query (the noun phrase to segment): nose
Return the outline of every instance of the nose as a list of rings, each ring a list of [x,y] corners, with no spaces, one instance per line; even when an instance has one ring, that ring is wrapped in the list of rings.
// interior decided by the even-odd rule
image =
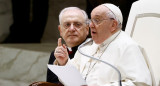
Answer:
[[[75,29],[74,24],[71,24],[69,29],[70,31],[74,31]]]
[[[91,28],[95,27],[94,23],[91,21],[89,24],[90,29]]]

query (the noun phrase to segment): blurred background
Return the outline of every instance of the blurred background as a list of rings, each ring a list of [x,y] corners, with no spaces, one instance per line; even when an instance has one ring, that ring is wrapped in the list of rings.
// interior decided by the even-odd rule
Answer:
[[[117,5],[122,11],[124,17],[123,26],[123,31],[128,17],[129,12],[132,2],[137,1],[135,0],[129,0],[131,1],[125,0],[118,0],[114,1],[110,0],[65,0],[18,0],[0,0],[0,43],[53,43],[57,41],[57,39],[59,36],[58,28],[57,28],[59,24],[58,19],[59,12],[64,8],[70,6],[76,6],[80,8],[85,10],[89,16],[90,18],[90,13],[93,8],[98,5],[107,2],[112,3]]]
[[[86,8],[86,1],[84,0],[78,1],[80,0],[0,0],[0,42],[3,43],[46,43],[53,43],[57,41],[57,39],[59,36],[58,28],[57,28],[59,23],[58,21],[58,17],[59,13],[64,7],[73,6],[77,6],[85,10]]]
[[[90,18],[90,13],[93,8],[98,5],[102,3],[109,2],[117,5],[122,11],[124,19],[123,22],[123,30],[124,30],[130,9],[132,2],[137,1],[135,0],[0,0],[0,86],[27,86],[33,82],[38,81],[46,81],[47,64],[49,59],[50,53],[54,50],[57,45],[57,40],[59,36],[58,25],[59,25],[58,18],[60,11],[64,8],[70,6],[76,6],[86,11]]]

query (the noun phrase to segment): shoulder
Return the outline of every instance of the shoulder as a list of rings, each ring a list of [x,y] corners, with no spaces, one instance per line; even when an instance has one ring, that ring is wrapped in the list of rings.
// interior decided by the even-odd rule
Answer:
[[[86,41],[82,43],[79,47],[82,48],[82,49],[92,45],[93,44],[93,40],[91,38],[87,38],[89,39],[86,39]]]
[[[138,42],[137,44],[136,41],[135,41],[128,35],[123,31],[122,30],[120,34],[115,41],[116,43],[117,41],[119,45],[130,46],[130,45],[134,45],[138,46]]]
[[[79,44],[78,50],[79,51],[75,53],[78,54],[79,54],[80,51],[87,52],[89,48],[93,43],[93,40],[91,38],[87,38],[80,46]]]
[[[93,42],[92,38],[87,38],[85,42],[82,43],[85,44],[93,43]]]
[[[121,31],[121,33],[119,35],[114,41],[110,44],[112,47],[109,48],[113,48],[114,51],[116,49],[117,50],[117,49],[122,51],[125,51],[129,49],[135,49],[136,48],[136,49],[140,49],[140,47],[138,43],[136,43],[136,41],[133,40],[130,36],[125,33],[125,32]],[[113,47],[114,47],[114,48]]]

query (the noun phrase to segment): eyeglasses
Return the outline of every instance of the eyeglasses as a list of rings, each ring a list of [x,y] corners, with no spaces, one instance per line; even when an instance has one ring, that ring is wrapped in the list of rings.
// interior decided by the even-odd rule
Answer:
[[[66,22],[63,24],[61,25],[66,29],[70,28],[73,23],[73,25],[74,27],[78,29],[79,29],[83,27],[83,23],[77,22],[69,23],[71,22]]]
[[[101,19],[103,20],[97,19],[90,19],[89,21],[89,25],[91,22],[95,25],[97,25],[101,23],[105,20],[108,20],[113,18],[108,18],[110,19]]]

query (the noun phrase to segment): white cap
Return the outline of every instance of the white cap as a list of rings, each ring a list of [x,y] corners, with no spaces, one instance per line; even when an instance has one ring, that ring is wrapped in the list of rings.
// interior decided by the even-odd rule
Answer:
[[[120,8],[114,5],[115,4],[106,3],[105,4],[101,4],[103,5],[109,9],[116,17],[121,24],[122,24],[123,20],[123,17],[120,9],[118,9]]]

